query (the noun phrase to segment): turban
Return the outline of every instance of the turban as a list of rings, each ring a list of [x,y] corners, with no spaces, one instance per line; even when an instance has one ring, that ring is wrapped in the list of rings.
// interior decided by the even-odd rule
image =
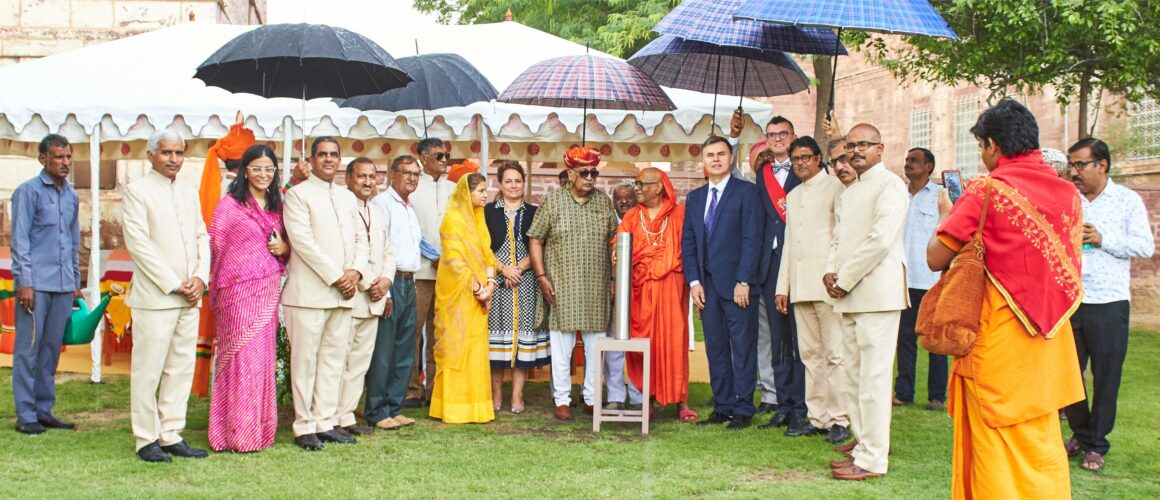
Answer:
[[[564,163],[567,168],[594,167],[600,163],[600,159],[599,152],[593,147],[576,146],[566,151],[564,158]]]
[[[222,196],[221,189],[221,173],[217,161],[236,160],[241,158],[246,150],[255,144],[255,137],[252,131],[244,127],[239,115],[239,121],[231,126],[228,134],[215,142],[208,150],[199,189],[199,196],[204,221],[207,227],[210,223],[215,206]]]
[[[457,183],[460,178],[470,173],[478,173],[480,166],[472,160],[464,160],[463,162],[452,166],[447,175],[447,179],[453,183]]]

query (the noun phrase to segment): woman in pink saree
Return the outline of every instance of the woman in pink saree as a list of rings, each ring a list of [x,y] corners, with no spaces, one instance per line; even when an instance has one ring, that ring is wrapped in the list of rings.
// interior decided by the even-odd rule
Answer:
[[[209,444],[214,451],[254,452],[273,445],[277,426],[276,388],[275,376],[279,294],[289,248],[285,241],[281,215],[281,198],[277,159],[271,149],[263,144],[245,150],[241,167],[227,194],[217,203],[209,231],[211,242],[211,261],[210,302],[217,321],[217,352],[209,416]]]

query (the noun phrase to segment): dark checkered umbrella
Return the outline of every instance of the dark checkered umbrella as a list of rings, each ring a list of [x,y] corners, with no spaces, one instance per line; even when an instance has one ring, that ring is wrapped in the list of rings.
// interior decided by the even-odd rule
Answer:
[[[647,73],[661,85],[701,92],[737,96],[752,96],[769,97],[792,94],[808,88],[809,79],[797,64],[783,52],[731,47],[681,39],[670,35],[662,35],[629,58],[628,63]]]
[[[653,31],[662,34],[675,36],[683,39],[725,46],[740,47],[768,51],[779,51],[802,54],[845,55],[846,51],[831,29],[805,28],[742,20],[734,22],[733,13],[743,4],[745,0],[687,0],[674,7],[672,11],[653,27]]]

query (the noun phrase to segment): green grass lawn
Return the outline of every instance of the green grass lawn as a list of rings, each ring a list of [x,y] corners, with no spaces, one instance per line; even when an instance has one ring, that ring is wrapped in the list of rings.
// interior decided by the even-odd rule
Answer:
[[[608,424],[602,433],[592,434],[590,419],[582,415],[569,425],[552,420],[547,384],[532,384],[526,397],[530,411],[518,416],[505,411],[490,425],[449,426],[424,418],[413,428],[394,432],[380,432],[351,446],[329,445],[322,452],[308,453],[294,447],[285,408],[275,448],[252,454],[213,454],[206,460],[176,460],[171,464],[146,464],[135,458],[128,416],[128,379],[108,376],[106,385],[90,385],[82,376],[62,375],[57,415],[78,423],[78,432],[52,431],[40,436],[24,436],[10,429],[14,421],[9,369],[0,370],[0,420],[9,426],[0,432],[0,497],[125,497],[136,496],[307,497],[324,496],[423,497],[652,497],[715,496],[765,497],[778,494],[827,498],[946,498],[949,493],[952,434],[949,417],[914,406],[895,409],[889,476],[857,484],[830,480],[827,462],[838,457],[820,437],[786,439],[781,433],[752,428],[739,432],[677,424],[674,410],[666,410],[648,437],[629,424]],[[1072,483],[1076,498],[1160,498],[1160,437],[1151,420],[1160,412],[1156,390],[1160,368],[1160,332],[1134,330],[1125,369],[1117,422],[1105,473],[1083,472],[1073,460]],[[207,447],[207,400],[191,399],[186,439],[195,446]],[[709,388],[704,384],[693,384],[690,397],[699,413],[708,414]],[[919,401],[925,401],[925,367],[920,364]],[[408,415],[423,417],[417,409]]]

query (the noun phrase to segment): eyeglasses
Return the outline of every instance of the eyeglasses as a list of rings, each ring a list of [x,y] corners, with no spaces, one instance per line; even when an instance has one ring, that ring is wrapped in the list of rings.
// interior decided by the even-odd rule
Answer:
[[[1099,162],[1101,160],[1086,160],[1084,161],[1080,161],[1068,163],[1067,167],[1069,171],[1073,170],[1077,171],[1083,170],[1087,165]]]
[[[764,135],[767,139],[780,140],[784,140],[788,138],[791,132],[787,131],[781,131],[779,132],[768,132]]]
[[[882,143],[880,142],[861,141],[854,143],[847,143],[844,148],[846,152],[850,152],[855,150],[855,147],[859,151],[864,151],[868,150],[872,146],[880,145]]]
[[[441,161],[445,159],[449,159],[451,154],[442,152],[437,152],[432,155],[433,158],[438,161]]]
[[[252,174],[256,174],[263,173],[269,175],[273,175],[278,170],[274,167],[262,167],[248,166],[247,171]]]
[[[412,177],[417,178],[421,176],[421,172],[417,170],[414,171],[400,170],[396,172],[403,176],[408,177]]]
[[[592,179],[596,179],[600,173],[595,169],[581,169],[576,171],[578,176],[585,178],[591,177]]]
[[[847,164],[849,158],[847,154],[842,154],[832,159],[834,163],[840,163]]]
[[[803,164],[808,162],[818,156],[813,154],[805,154],[807,155],[794,156],[790,158],[792,164]]]
[[[645,186],[655,184],[659,184],[661,181],[642,182],[644,181],[634,181],[632,184],[633,188],[638,190],[641,189]]]

